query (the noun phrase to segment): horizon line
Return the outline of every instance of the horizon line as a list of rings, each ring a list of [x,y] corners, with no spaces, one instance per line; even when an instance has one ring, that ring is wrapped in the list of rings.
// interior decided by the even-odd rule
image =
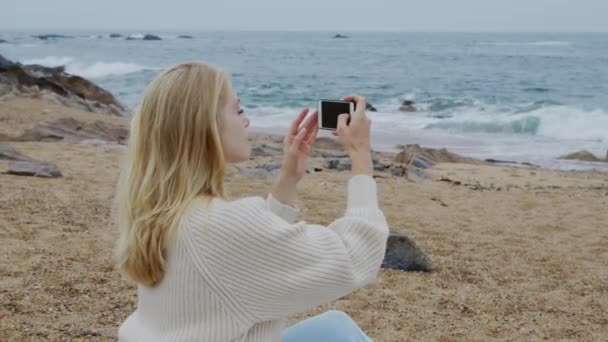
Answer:
[[[189,29],[183,28],[161,28],[157,29],[135,28],[110,29],[106,28],[55,28],[57,29],[43,28],[11,29],[0,28],[1,31],[7,32],[34,32],[45,31],[66,32],[70,31],[75,32],[119,32],[123,31],[128,32],[148,33],[159,32],[251,32],[275,32],[330,33],[552,33],[556,34],[573,33],[608,33],[608,31],[575,30],[567,31],[557,30],[553,31],[547,30],[438,30],[416,29],[404,30],[382,29],[372,29],[368,30],[354,29],[350,30],[316,29],[226,29],[204,28]]]

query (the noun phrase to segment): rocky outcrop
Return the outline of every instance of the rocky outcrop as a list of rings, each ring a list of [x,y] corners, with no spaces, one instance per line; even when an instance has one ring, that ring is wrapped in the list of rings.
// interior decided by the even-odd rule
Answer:
[[[349,38],[348,36],[340,34],[337,34],[332,37],[335,39],[345,39]]]
[[[158,36],[150,34],[146,34],[146,36],[145,34],[142,40],[147,40],[145,41],[154,40],[163,40]]]
[[[590,152],[586,150],[583,150],[565,155],[559,157],[559,159],[568,160],[577,160],[582,161],[595,162],[608,161],[608,151],[607,153],[606,160],[603,160],[599,158]]]
[[[6,174],[24,176],[31,176],[38,177],[51,178],[62,177],[62,174],[56,165],[48,162],[34,161],[28,162],[26,161],[10,162],[7,170],[2,172]]]
[[[181,39],[193,39],[193,36],[189,35],[178,35],[178,37],[176,38]]]
[[[0,144],[0,161],[8,161],[8,166],[6,170],[0,171],[0,173],[7,174],[24,176],[47,177],[62,177],[62,174],[56,165],[52,163],[36,160],[25,155],[19,152],[9,145],[4,145]]]
[[[162,38],[156,35],[150,34],[133,34],[128,36],[127,36],[126,40],[144,40],[149,41],[162,40]]]
[[[420,147],[420,146],[416,144],[414,145],[407,145],[402,147],[402,151],[398,153],[395,159],[396,162],[422,169],[427,169],[438,163],[464,163],[481,164],[482,162],[478,160],[461,156],[450,152],[445,149],[436,149]]]
[[[113,33],[108,36],[111,38],[121,38],[122,36],[121,34]]]
[[[400,111],[407,112],[414,112],[418,109],[416,109],[414,101],[408,100],[404,100],[402,103],[402,104],[399,109]]]
[[[1,39],[0,40],[0,44],[3,43],[8,43],[8,41]]]
[[[58,39],[73,38],[73,36],[62,35],[58,34],[46,34],[42,35],[33,35],[34,38],[37,38],[41,40]]]
[[[117,125],[110,124],[100,121],[96,121],[92,123],[86,123],[70,118],[62,118],[52,122],[42,122],[37,124],[32,128],[27,130],[20,136],[14,139],[16,141],[55,141],[78,142],[86,140],[98,140],[120,144],[124,144],[128,136],[128,129]]]
[[[430,260],[421,249],[416,246],[415,242],[406,236],[396,232],[391,231],[387,241],[385,256],[381,268],[409,271],[432,272],[433,268],[432,264]]]
[[[350,158],[334,158],[332,159],[326,159],[324,162],[323,167],[327,169],[341,171],[351,170],[351,163]],[[374,159],[372,160],[373,164],[373,169],[376,171],[384,171],[391,167],[391,166]]]
[[[88,111],[116,115],[126,115],[126,109],[110,92],[81,77],[66,73],[63,66],[51,68],[38,65],[24,65],[10,61],[0,55],[0,100],[18,96],[41,98],[54,103]]]

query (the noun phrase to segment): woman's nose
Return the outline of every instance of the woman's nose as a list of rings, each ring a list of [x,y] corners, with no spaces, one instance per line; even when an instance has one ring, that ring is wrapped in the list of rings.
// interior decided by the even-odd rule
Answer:
[[[250,124],[250,122],[249,118],[245,116],[244,119],[245,127],[248,128]]]

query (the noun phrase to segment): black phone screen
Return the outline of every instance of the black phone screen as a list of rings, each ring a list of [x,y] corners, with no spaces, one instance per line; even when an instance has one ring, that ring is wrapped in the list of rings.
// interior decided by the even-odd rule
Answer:
[[[321,101],[321,113],[322,111],[321,120],[321,128],[332,129],[337,128],[337,119],[340,114],[350,114],[350,102],[340,101]]]

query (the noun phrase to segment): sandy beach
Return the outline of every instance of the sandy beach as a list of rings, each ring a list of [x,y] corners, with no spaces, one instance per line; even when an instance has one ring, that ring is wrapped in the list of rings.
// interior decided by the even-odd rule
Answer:
[[[329,309],[345,310],[376,341],[607,341],[608,334],[608,173],[521,168],[465,164],[439,164],[426,171],[429,179],[416,181],[383,173],[377,179],[382,208],[392,229],[411,237],[431,259],[436,269],[434,273],[423,273],[381,270],[376,283],[320,308],[289,318],[293,322]],[[115,341],[118,326],[134,309],[136,302],[135,286],[122,277],[113,267],[112,250],[117,235],[111,219],[111,206],[123,148],[116,145],[99,145],[59,142],[3,142],[29,157],[55,163],[64,175],[60,178],[41,178],[0,174],[0,235],[2,239],[0,276],[0,340],[7,341]],[[128,127],[128,119],[80,111],[32,99],[16,98],[0,102],[0,133],[15,136],[39,122],[69,117],[85,122],[98,120]],[[327,224],[340,215],[345,207],[345,186],[349,173],[324,169],[307,175],[300,187],[301,218],[309,222]],[[265,194],[271,183],[270,179],[243,174],[231,166],[227,186],[230,198]],[[258,157],[247,163],[253,165],[265,162],[270,158]],[[310,169],[322,165],[322,158],[314,158]],[[0,170],[6,167],[7,162],[0,161]]]

